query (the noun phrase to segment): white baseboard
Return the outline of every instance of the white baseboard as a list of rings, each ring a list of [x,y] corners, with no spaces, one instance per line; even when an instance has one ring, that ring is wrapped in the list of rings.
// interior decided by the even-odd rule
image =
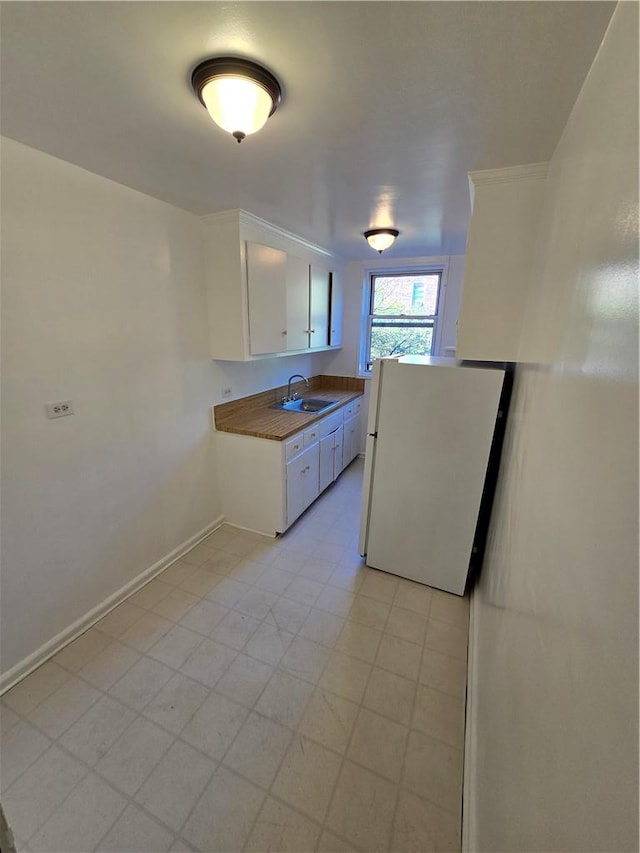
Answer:
[[[0,676],[0,696],[88,629],[121,603],[140,589],[196,545],[224,522],[224,515],[220,517],[186,540],[164,557],[146,569],[122,587],[10,669]]]
[[[477,650],[477,645],[475,641],[476,611],[477,596],[475,589],[471,592],[470,605],[469,632],[467,667],[467,680],[463,777],[462,853],[473,853],[476,849],[475,841],[476,837],[475,794],[474,786],[476,761],[476,730],[474,712],[474,697],[475,675],[477,671],[475,657]]]

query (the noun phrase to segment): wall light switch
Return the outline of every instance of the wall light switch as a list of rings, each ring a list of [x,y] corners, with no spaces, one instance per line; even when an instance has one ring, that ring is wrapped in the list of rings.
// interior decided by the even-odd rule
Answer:
[[[70,399],[65,401],[61,401],[54,403],[45,404],[47,418],[51,419],[68,416],[74,414],[73,402]]]

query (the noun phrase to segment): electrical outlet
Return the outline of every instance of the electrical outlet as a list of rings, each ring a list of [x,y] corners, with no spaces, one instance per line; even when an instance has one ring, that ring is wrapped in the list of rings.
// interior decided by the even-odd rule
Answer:
[[[222,388],[222,397],[225,398],[229,398],[232,394],[232,388],[229,386]]]
[[[51,419],[68,416],[74,414],[73,403],[70,399],[65,401],[61,401],[54,403],[45,404],[47,418]]]

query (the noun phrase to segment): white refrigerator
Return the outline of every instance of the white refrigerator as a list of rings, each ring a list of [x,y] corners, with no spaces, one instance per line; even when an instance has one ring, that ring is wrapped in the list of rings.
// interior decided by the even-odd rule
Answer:
[[[460,595],[464,594],[472,553],[478,549],[477,537],[478,519],[488,517],[491,488],[486,487],[490,456],[495,466],[496,446],[494,434],[504,415],[505,365],[463,362],[450,358],[405,356],[374,361],[367,431],[362,514],[360,529],[360,551],[369,566]]]

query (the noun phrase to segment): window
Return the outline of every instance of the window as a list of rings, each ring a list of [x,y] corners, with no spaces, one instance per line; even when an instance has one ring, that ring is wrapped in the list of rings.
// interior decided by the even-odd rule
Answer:
[[[370,274],[369,310],[364,365],[366,371],[370,371],[374,360],[380,357],[395,355],[431,355],[435,338],[442,270]]]

